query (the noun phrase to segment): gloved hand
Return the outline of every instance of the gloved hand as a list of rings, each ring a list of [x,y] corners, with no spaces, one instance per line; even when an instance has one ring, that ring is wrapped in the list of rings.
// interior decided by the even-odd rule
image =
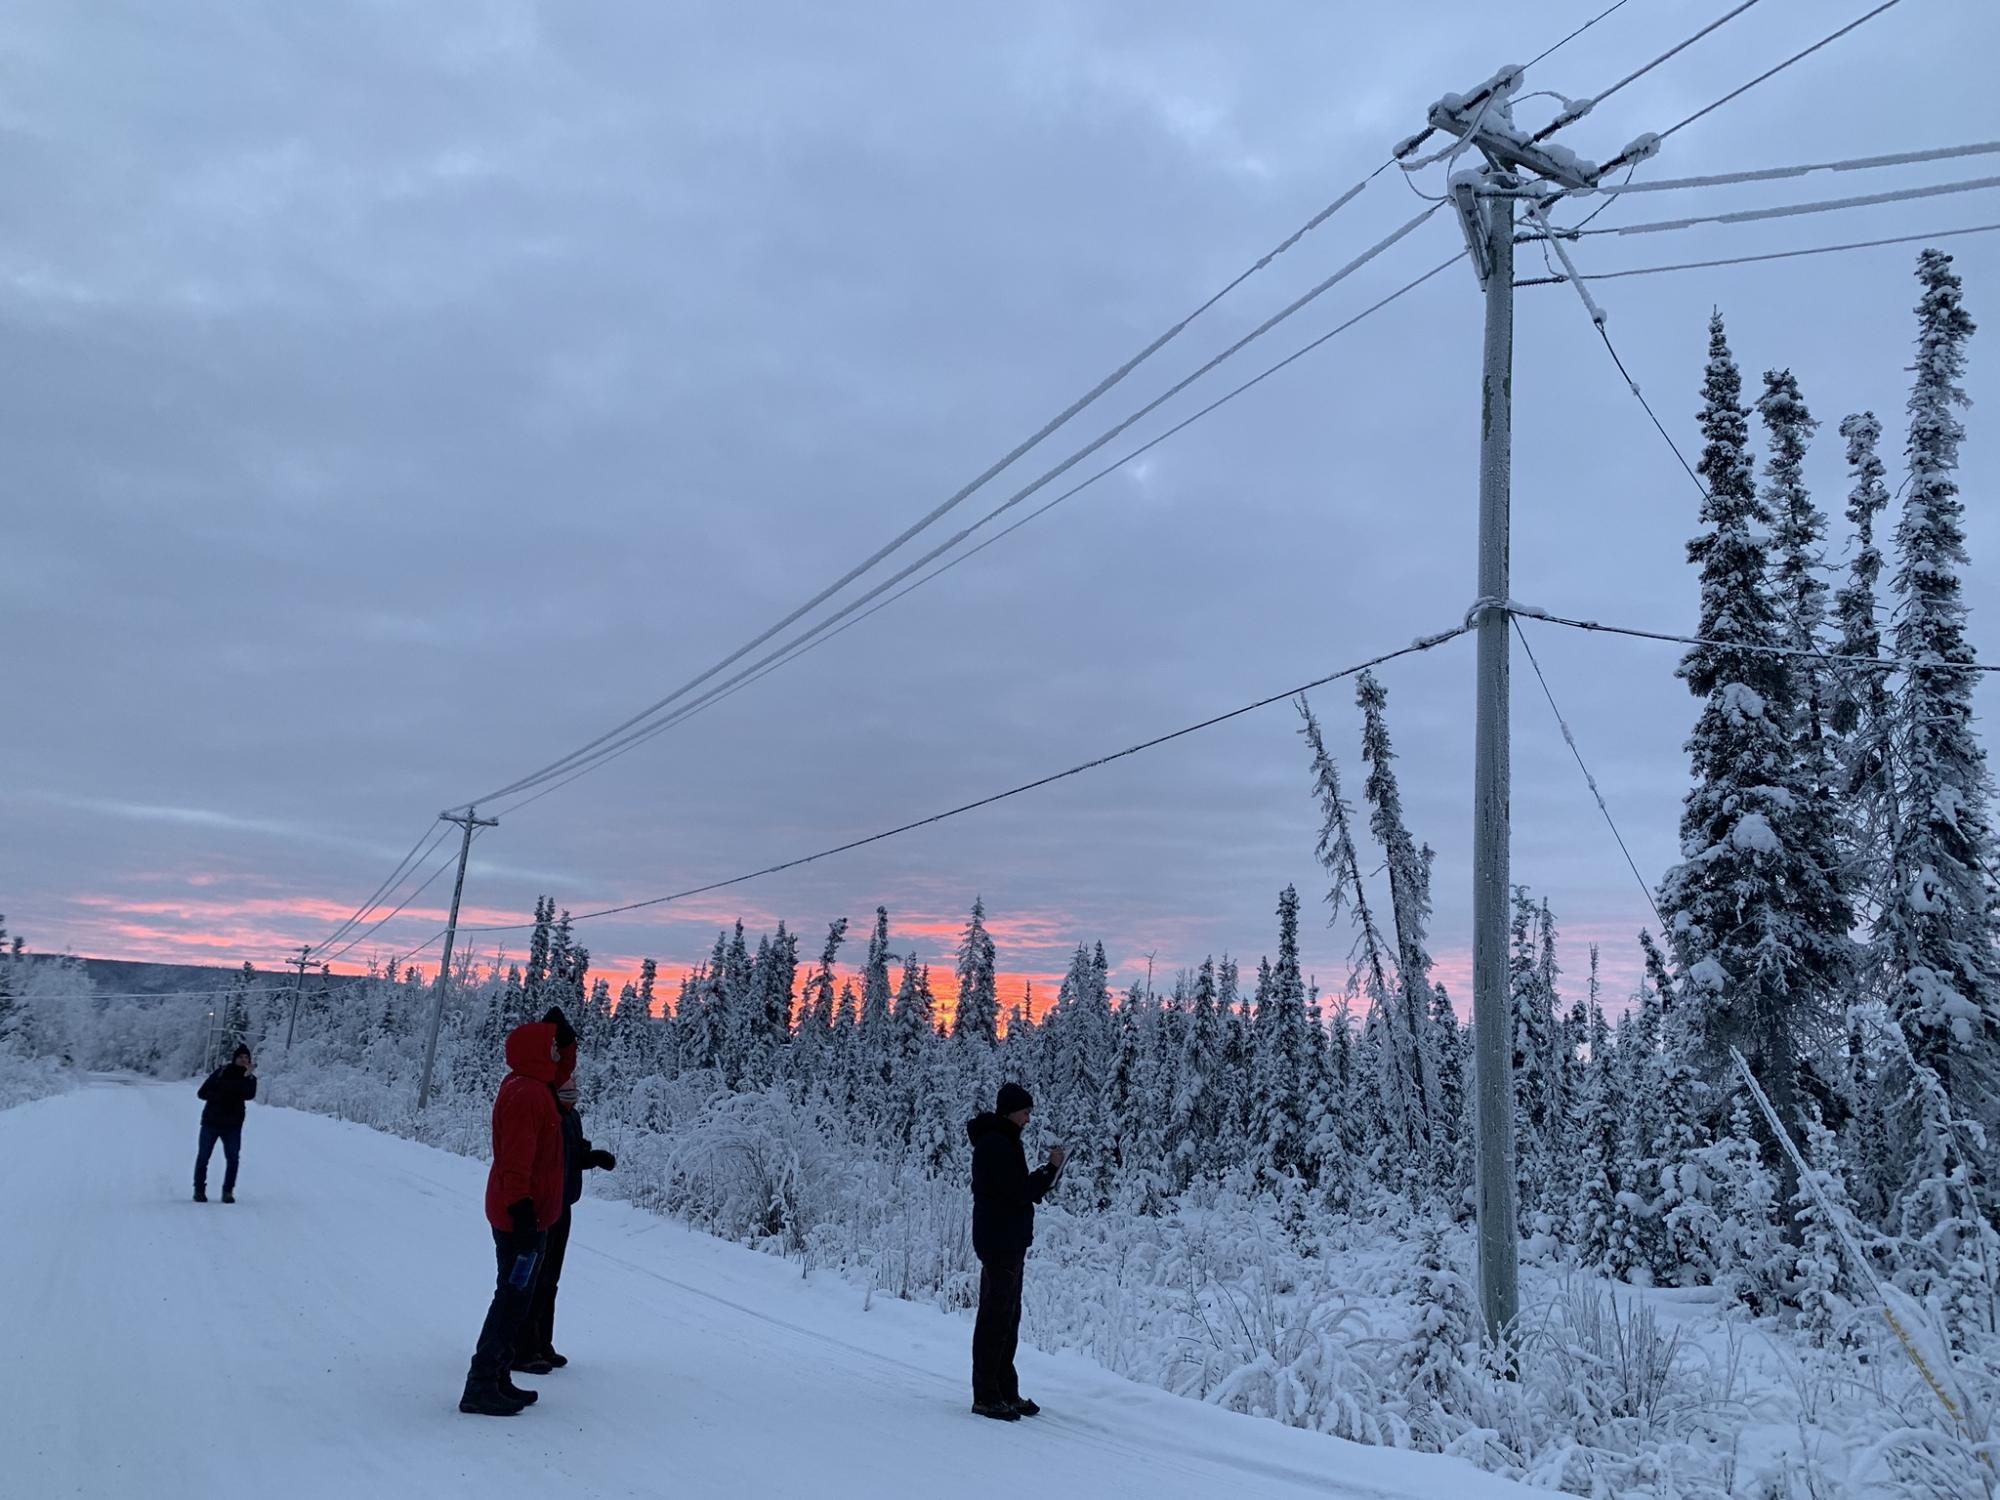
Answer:
[[[585,1163],[586,1167],[607,1170],[613,1170],[616,1166],[616,1158],[611,1152],[600,1149],[595,1149],[588,1153]]]
[[[524,1198],[510,1205],[508,1211],[514,1234],[523,1237],[531,1237],[537,1232],[537,1217],[533,1200]]]

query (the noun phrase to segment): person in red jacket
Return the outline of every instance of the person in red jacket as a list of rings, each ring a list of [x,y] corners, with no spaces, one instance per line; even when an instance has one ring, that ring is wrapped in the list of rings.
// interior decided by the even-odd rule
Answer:
[[[559,1010],[555,1020],[518,1025],[509,1035],[504,1048],[510,1071],[497,1093],[492,1116],[492,1159],[485,1198],[486,1215],[493,1233],[497,1266],[495,1292],[473,1354],[459,1410],[469,1414],[513,1417],[536,1399],[537,1393],[516,1388],[509,1374],[524,1321],[533,1306],[536,1281],[548,1231],[564,1210],[565,1178],[561,1123],[554,1092],[574,1070],[576,1035]]]

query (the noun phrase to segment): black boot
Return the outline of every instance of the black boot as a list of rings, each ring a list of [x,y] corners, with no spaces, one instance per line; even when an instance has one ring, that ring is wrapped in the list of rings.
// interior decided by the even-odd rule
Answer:
[[[569,1362],[566,1357],[550,1349],[543,1352],[542,1357],[553,1368],[562,1368]]]
[[[196,1186],[193,1193],[193,1201],[199,1203],[205,1203],[208,1201],[205,1190],[202,1186]]]
[[[524,1409],[523,1405],[512,1400],[496,1384],[489,1382],[468,1382],[459,1404],[459,1410],[466,1414],[502,1417],[516,1416]]]
[[[518,1387],[513,1384],[510,1378],[503,1376],[499,1384],[499,1389],[503,1397],[519,1406],[524,1407],[534,1404],[538,1399],[539,1392]]]
[[[1011,1403],[1003,1401],[974,1402],[971,1409],[974,1414],[995,1420],[1012,1422],[1020,1420],[1020,1414]]]
[[[526,1373],[539,1376],[549,1374],[554,1367],[553,1362],[546,1354],[528,1354],[516,1358],[510,1367],[513,1372]]]
[[[225,1191],[222,1196],[221,1201],[225,1204],[233,1204],[237,1201],[232,1191]]]
[[[1014,1397],[1011,1403],[1015,1411],[1022,1417],[1033,1417],[1040,1415],[1041,1409],[1037,1403],[1028,1398]]]

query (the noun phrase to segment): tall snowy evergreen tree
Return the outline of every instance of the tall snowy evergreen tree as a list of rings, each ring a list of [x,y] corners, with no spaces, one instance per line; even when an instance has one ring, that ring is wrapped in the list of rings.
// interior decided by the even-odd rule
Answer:
[[[1822,653],[1828,588],[1823,550],[1828,521],[1811,497],[1804,478],[1804,460],[1817,423],[1808,410],[1791,370],[1767,371],[1757,408],[1770,442],[1762,499],[1772,518],[1772,591],[1779,610],[1778,626],[1783,643],[1799,653]],[[1833,684],[1814,654],[1793,656],[1788,662],[1796,708],[1794,738],[1801,775],[1823,817],[1830,808],[1835,779],[1830,745],[1826,737],[1827,703]]]
[[[1406,1173],[1413,1173],[1429,1154],[1424,1123],[1422,1068],[1418,1053],[1418,1037],[1411,1034],[1389,967],[1382,936],[1374,921],[1352,836],[1350,809],[1341,792],[1337,768],[1326,748],[1318,723],[1303,698],[1297,703],[1304,722],[1301,732],[1312,752],[1314,789],[1324,817],[1315,853],[1332,878],[1328,896],[1331,923],[1351,911],[1357,927],[1354,978],[1370,1002],[1365,1035],[1373,1039],[1380,1107]]]
[[[868,1071],[886,1081],[888,1074],[888,1061],[891,1051],[892,993],[888,968],[890,957],[888,913],[886,907],[878,907],[864,968],[859,1020],[859,1037]]]
[[[1909,402],[1909,491],[1897,532],[1895,653],[1908,663],[1895,713],[1901,805],[1891,855],[1891,885],[1879,925],[1894,1009],[1917,1063],[1937,1073],[1955,1112],[1980,1120],[1990,1132],[2000,1124],[2000,962],[1995,949],[1993,841],[1986,762],[1973,730],[1975,678],[1959,572],[1968,561],[1957,475],[1963,431],[1956,409],[1968,403],[1961,384],[1973,325],[1949,255],[1926,249],[1917,262],[1921,295],[1915,376]]]
[[[958,995],[952,1026],[953,1036],[971,1038],[992,1047],[997,1041],[999,1007],[995,970],[995,945],[986,927],[983,899],[976,898],[959,946],[957,967]]]
[[[1280,937],[1277,963],[1261,973],[1255,1013],[1256,1061],[1253,1086],[1261,1165],[1274,1175],[1295,1172],[1303,1168],[1308,1133],[1306,1084],[1313,1039],[1308,1037],[1304,985],[1298,954],[1298,894],[1288,885],[1279,898]]]
[[[1397,947],[1397,989],[1402,1011],[1402,1028],[1409,1037],[1416,1066],[1415,1106],[1421,1113],[1416,1125],[1429,1136],[1438,1110],[1437,1062],[1427,1039],[1431,997],[1427,930],[1431,912],[1431,861],[1427,849],[1421,852],[1405,821],[1386,718],[1386,692],[1371,672],[1363,672],[1358,678],[1357,703],[1364,715],[1362,757],[1369,770],[1363,789],[1371,810],[1370,828],[1385,853]]]
[[[1834,881],[1829,828],[1815,825],[1809,780],[1801,771],[1795,735],[1799,709],[1791,659],[1770,649],[1789,644],[1770,582],[1766,531],[1773,518],[1754,488],[1740,378],[1718,313],[1711,318],[1709,360],[1704,384],[1701,531],[1688,545],[1689,560],[1700,569],[1701,607],[1696,634],[1709,643],[1690,647],[1678,672],[1704,704],[1687,746],[1694,780],[1681,816],[1682,863],[1668,872],[1660,892],[1680,970],[1683,1020],[1700,1066],[1720,1077],[1730,1044],[1742,1047],[1785,1120],[1796,1121],[1801,1057],[1834,1023],[1852,916]]]

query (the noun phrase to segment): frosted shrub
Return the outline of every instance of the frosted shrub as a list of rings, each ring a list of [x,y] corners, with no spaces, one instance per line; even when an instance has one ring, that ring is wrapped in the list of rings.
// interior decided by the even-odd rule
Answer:
[[[826,1127],[817,1114],[778,1091],[719,1095],[675,1140],[668,1162],[670,1198],[676,1209],[695,1223],[732,1238],[777,1241],[786,1251],[801,1251],[835,1188],[841,1162],[828,1143]]]

